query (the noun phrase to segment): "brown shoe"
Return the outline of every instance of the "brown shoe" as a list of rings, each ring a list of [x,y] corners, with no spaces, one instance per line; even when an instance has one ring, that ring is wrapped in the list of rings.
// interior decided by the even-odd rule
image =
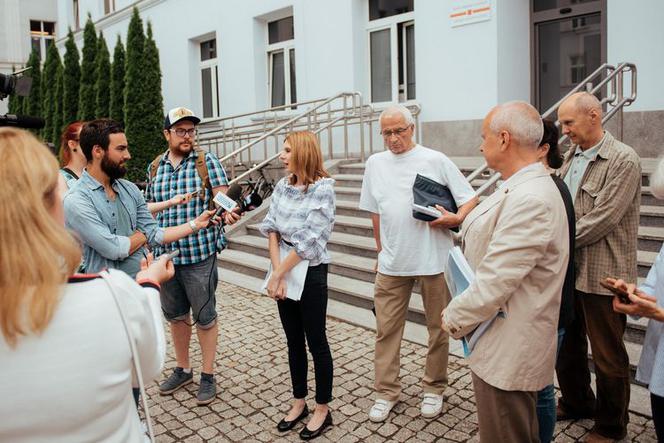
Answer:
[[[586,437],[584,441],[587,443],[615,443],[617,440],[603,436],[594,431],[589,434]]]
[[[574,414],[569,412],[559,404],[558,404],[556,408],[556,420],[559,421],[570,420],[589,419],[593,419],[595,415],[591,412],[589,412],[578,414]]]

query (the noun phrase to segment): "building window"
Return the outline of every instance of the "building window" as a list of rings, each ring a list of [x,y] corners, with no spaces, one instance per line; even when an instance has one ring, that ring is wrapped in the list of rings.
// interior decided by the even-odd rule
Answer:
[[[109,14],[115,12],[116,9],[115,4],[115,0],[104,0],[104,12],[105,14]]]
[[[271,107],[283,106],[297,102],[296,85],[296,73],[294,39],[294,26],[293,17],[292,16],[274,21],[268,23],[268,43],[267,47],[269,92]]]
[[[368,39],[370,63],[369,83],[371,100],[373,103],[415,100],[416,96],[415,53],[415,37],[413,15],[413,0],[369,0],[369,12]]]
[[[80,17],[79,4],[79,0],[73,0],[73,21],[75,30],[79,30],[80,28]]]
[[[55,22],[49,22],[30,20],[30,33],[32,50],[37,52],[37,53],[41,61],[45,60],[47,50],[49,45],[54,44],[55,32]]]
[[[203,114],[203,118],[212,118],[220,116],[218,77],[218,69],[217,56],[216,39],[210,39],[200,43],[200,59],[201,81],[201,90]]]

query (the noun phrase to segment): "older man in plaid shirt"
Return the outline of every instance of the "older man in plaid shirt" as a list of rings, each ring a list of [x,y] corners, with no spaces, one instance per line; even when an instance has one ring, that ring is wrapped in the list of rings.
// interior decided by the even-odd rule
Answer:
[[[218,279],[215,253],[223,249],[224,239],[222,232],[214,226],[199,230],[192,226],[193,235],[166,246],[170,249],[179,249],[179,254],[174,260],[176,277],[162,285],[161,295],[162,307],[166,319],[170,322],[177,364],[173,372],[160,386],[160,393],[165,396],[194,381],[189,358],[189,344],[194,323],[202,350],[203,363],[197,401],[199,405],[211,403],[216,395],[216,386],[213,371],[217,342],[218,331],[215,294]],[[226,174],[218,159],[212,154],[194,148],[195,125],[201,121],[188,109],[180,107],[169,111],[165,119],[164,132],[169,148],[155,163],[156,171],[151,164],[148,171],[149,178],[146,199],[153,202],[165,201],[178,194],[198,193],[188,203],[169,208],[157,214],[156,219],[161,227],[178,225],[207,208],[211,200],[217,192],[226,192],[228,182]],[[208,186],[204,183],[196,163],[199,155],[204,155],[209,182]],[[225,213],[224,218],[225,224],[231,224],[239,219],[239,214]],[[189,312],[193,312],[193,324]]]
[[[601,287],[600,280],[610,277],[633,281],[637,279],[636,255],[641,189],[641,169],[639,157],[632,148],[617,140],[602,127],[602,107],[594,95],[584,92],[572,95],[560,106],[558,115],[562,130],[574,144],[567,154],[560,172],[573,197],[576,217],[575,259],[576,271],[575,320],[566,328],[556,369],[562,394],[558,407],[558,419],[590,417],[596,419],[593,429],[586,442],[605,442],[619,440],[625,437],[627,430],[630,389],[629,359],[623,340],[627,317],[612,310],[612,293]],[[587,335],[591,345],[597,382],[596,398],[590,387],[590,374],[587,361]]]

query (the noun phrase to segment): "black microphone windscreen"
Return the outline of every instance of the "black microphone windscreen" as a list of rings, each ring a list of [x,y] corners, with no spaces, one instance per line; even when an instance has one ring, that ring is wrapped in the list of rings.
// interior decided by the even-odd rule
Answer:
[[[242,190],[242,186],[241,186],[237,184],[232,184],[228,189],[227,193],[226,191],[226,196],[231,199],[235,201],[239,200],[241,198]]]
[[[43,118],[20,115],[6,114],[8,115],[0,116],[0,127],[5,126],[9,126],[22,128],[29,129],[42,129],[45,125],[45,121]]]

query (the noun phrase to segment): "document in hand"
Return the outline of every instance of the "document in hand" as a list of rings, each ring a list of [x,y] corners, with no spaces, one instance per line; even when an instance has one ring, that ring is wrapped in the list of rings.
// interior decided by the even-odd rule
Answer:
[[[288,272],[285,277],[286,285],[286,297],[295,301],[300,301],[302,294],[305,280],[309,265],[309,260],[302,260]],[[280,246],[280,260],[282,263],[292,249],[281,241]],[[261,288],[266,293],[267,285],[272,273],[272,265],[270,264],[266,277]]]
[[[462,252],[460,247],[456,246],[450,250],[446,269],[444,274],[447,285],[452,297],[456,297],[462,294],[470,285],[474,279],[474,273]],[[462,339],[462,343],[465,357],[468,357],[471,353],[479,339],[494,321],[495,317],[481,323],[468,335]],[[501,310],[496,316],[504,315]]]

